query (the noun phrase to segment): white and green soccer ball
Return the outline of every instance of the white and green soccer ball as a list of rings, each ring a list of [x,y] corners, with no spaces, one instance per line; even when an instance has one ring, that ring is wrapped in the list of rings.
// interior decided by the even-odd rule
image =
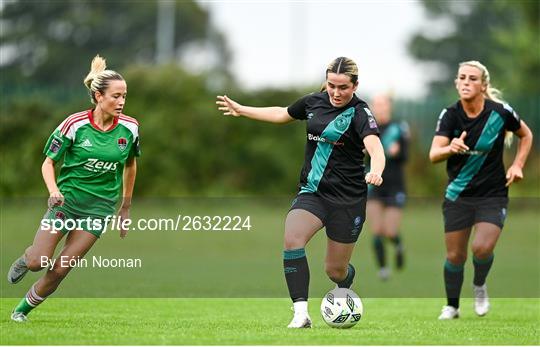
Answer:
[[[321,303],[321,313],[324,320],[330,327],[341,329],[350,328],[359,322],[363,314],[363,305],[361,300],[355,292],[346,288],[335,288],[326,294]]]

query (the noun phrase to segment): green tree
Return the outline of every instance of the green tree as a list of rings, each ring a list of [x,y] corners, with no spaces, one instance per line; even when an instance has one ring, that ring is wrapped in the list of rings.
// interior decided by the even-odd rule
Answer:
[[[115,70],[121,70],[124,66],[135,62],[147,64],[153,63],[156,55],[156,37],[158,1],[84,0],[39,1],[18,0],[4,3],[0,10],[2,28],[0,32],[2,60],[0,62],[1,81],[4,89],[31,83],[35,85],[60,85],[69,88],[81,82],[81,64],[87,64],[96,53],[106,57]],[[204,46],[212,49],[215,54],[219,55],[220,66],[228,66],[229,55],[227,51],[223,36],[211,28],[208,13],[195,2],[186,0],[175,0],[174,43],[173,48],[177,55],[181,55],[184,48],[197,42],[210,44]]]
[[[414,35],[409,43],[409,50],[413,57],[427,63],[439,64],[438,73],[433,75],[431,83],[431,95],[438,95],[453,92],[453,83],[458,63],[467,60],[478,60],[484,63],[490,71],[494,85],[502,89],[507,97],[534,96],[540,94],[540,80],[530,77],[540,75],[540,54],[539,27],[540,3],[536,0],[508,0],[444,1],[422,0],[422,4],[428,15],[433,21],[429,27]],[[449,29],[445,34],[438,34],[433,29],[439,24]]]

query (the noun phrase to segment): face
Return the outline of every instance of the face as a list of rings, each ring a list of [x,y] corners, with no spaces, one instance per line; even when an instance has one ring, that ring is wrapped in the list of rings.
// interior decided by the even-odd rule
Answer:
[[[482,96],[484,91],[486,90],[486,87],[482,81],[482,72],[479,68],[469,65],[465,65],[460,67],[455,82],[456,86],[460,99],[468,101]]]
[[[121,80],[110,80],[109,85],[102,95],[99,91],[95,93],[97,104],[103,112],[109,115],[115,116],[119,116],[122,112],[123,108],[125,104],[127,92],[127,85],[125,81]]]
[[[338,74],[330,72],[327,75],[326,86],[326,90],[329,96],[331,104],[335,107],[342,107],[349,103],[352,98],[354,93],[357,89],[358,83],[354,84],[351,82],[351,77],[347,75],[343,74]]]
[[[379,124],[385,124],[389,122],[391,118],[392,107],[390,98],[386,95],[376,95],[372,101],[371,108]]]

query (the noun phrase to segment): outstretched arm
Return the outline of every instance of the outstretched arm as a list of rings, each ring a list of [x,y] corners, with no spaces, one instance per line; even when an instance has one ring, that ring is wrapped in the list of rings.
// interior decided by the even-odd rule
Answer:
[[[279,124],[283,124],[291,122],[295,119],[288,114],[286,107],[254,107],[241,105],[225,95],[221,96],[217,96],[216,104],[218,105],[218,109],[224,113],[224,115],[228,115],[236,117],[243,116],[251,119],[273,123]]]

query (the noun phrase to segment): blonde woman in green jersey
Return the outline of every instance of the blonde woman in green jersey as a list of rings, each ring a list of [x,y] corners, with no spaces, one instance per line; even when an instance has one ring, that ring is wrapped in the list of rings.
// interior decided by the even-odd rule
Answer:
[[[39,271],[47,267],[46,273],[32,285],[26,295],[15,308],[10,318],[17,322],[25,322],[29,312],[40,304],[55,291],[71,269],[70,260],[77,260],[83,258],[100,236],[111,217],[116,213],[115,207],[120,199],[120,186],[123,186],[122,201],[118,214],[121,219],[128,219],[136,173],[136,157],[140,155],[138,128],[138,123],[135,119],[122,114],[126,99],[127,85],[122,76],[113,70],[106,70],[105,60],[98,55],[92,61],[91,70],[83,82],[89,90],[93,109],[76,113],[66,118],[56,129],[50,137],[44,149],[45,159],[42,166],[42,174],[49,193],[48,209],[34,238],[32,245],[27,248],[22,256],[13,263],[8,274],[8,281],[13,284],[19,282],[28,271]],[[64,246],[57,259],[51,259],[60,240],[67,235]],[[55,177],[54,165],[63,158],[63,163],[58,178]],[[122,229],[119,237],[125,237],[128,230]]]

